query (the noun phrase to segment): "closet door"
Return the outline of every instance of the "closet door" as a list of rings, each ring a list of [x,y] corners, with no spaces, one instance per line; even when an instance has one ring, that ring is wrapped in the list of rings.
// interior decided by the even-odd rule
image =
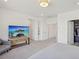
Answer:
[[[48,39],[48,26],[45,21],[41,21],[39,25],[39,34],[40,32],[39,36],[39,40],[44,40]]]
[[[67,39],[69,45],[70,44],[74,44],[74,22],[72,21],[68,21],[68,26],[67,24],[68,28],[68,35],[67,33],[68,37],[68,41]]]
[[[38,21],[33,21],[32,25],[33,23],[33,39],[36,40],[44,40],[48,39],[48,26],[45,21],[41,20],[40,21],[36,20]]]
[[[39,40],[38,33],[38,21],[34,20],[33,22],[32,20],[32,34],[33,40]]]
[[[56,38],[57,34],[57,24],[48,24],[48,37],[49,39]]]

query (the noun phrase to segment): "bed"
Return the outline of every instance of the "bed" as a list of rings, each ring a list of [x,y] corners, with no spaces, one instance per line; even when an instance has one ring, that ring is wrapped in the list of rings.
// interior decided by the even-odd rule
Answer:
[[[57,43],[55,44],[50,46],[40,51],[28,58],[29,59],[79,59],[79,47],[71,45],[61,44],[62,43]]]

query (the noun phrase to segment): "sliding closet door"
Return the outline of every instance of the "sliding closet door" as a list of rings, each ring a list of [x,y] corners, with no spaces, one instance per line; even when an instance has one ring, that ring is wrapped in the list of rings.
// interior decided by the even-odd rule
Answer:
[[[33,25],[33,32],[32,30],[33,35],[33,39],[36,40],[44,40],[48,39],[48,26],[45,21],[41,20],[37,20],[33,21],[32,25],[33,23],[32,27]]]
[[[40,35],[39,36],[39,40],[47,40],[48,38],[48,26],[46,22],[42,20],[43,21],[40,21],[39,27],[39,31]]]
[[[68,21],[68,26],[67,24],[68,28],[67,31],[68,29],[68,35],[67,33],[68,37],[67,35],[68,39],[67,42],[68,40],[68,44],[74,44],[74,22],[72,21]]]
[[[33,40],[39,40],[38,33],[38,21],[37,20],[33,20],[32,23],[32,36]]]

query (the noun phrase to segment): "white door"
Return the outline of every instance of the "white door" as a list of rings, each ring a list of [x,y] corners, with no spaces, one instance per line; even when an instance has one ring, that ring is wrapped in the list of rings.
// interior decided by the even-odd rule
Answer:
[[[55,24],[48,24],[48,37],[49,39],[54,38],[56,38],[57,34],[57,25]]]

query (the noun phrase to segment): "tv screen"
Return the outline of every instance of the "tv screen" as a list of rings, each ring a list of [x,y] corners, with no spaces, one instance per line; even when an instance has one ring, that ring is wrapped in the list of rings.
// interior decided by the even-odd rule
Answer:
[[[28,37],[29,35],[29,26],[21,26],[9,25],[9,29],[8,27],[9,31],[9,38],[20,36],[24,36]]]

